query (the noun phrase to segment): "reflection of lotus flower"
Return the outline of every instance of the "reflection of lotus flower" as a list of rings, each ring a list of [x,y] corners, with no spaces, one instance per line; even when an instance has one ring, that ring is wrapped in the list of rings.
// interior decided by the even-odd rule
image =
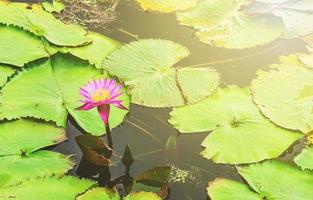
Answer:
[[[89,110],[94,108],[97,107],[99,113],[102,119],[106,126],[108,126],[108,122],[110,110],[110,104],[122,109],[128,109],[122,105],[122,100],[118,100],[117,98],[123,94],[120,90],[122,88],[122,84],[116,84],[116,80],[104,79],[100,79],[98,80],[94,80],[89,82],[84,86],[80,89],[80,94],[85,98],[80,102],[86,103],[77,109],[80,110]]]

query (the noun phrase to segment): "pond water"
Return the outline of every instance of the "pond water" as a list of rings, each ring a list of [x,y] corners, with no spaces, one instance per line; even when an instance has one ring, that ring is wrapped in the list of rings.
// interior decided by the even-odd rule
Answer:
[[[144,170],[157,166],[171,165],[178,174],[184,176],[184,172],[188,173],[188,177],[173,177],[171,181],[169,199],[178,200],[197,200],[208,199],[206,189],[208,182],[218,177],[223,177],[242,181],[233,166],[214,163],[200,156],[201,148],[200,144],[209,133],[189,134],[181,134],[168,123],[170,109],[154,109],[131,104],[130,112],[121,125],[113,129],[113,138],[117,155],[122,155],[126,144],[131,147],[136,161],[131,168],[131,174],[136,175]],[[222,77],[223,83],[234,84],[247,87],[255,76],[256,71],[278,61],[278,56],[304,51],[306,45],[300,40],[277,40],[270,44],[260,47],[242,50],[231,50],[219,48],[213,48],[200,42],[193,38],[194,29],[179,25],[174,14],[159,14],[151,12],[144,12],[132,1],[122,0],[117,9],[119,13],[118,19],[109,33],[103,32],[108,36],[122,42],[128,42],[145,38],[158,38],[172,40],[185,46],[190,50],[191,55],[178,64],[185,66],[192,66],[196,67],[207,66],[215,67]],[[71,122],[67,129],[69,140],[55,147],[54,150],[67,154],[74,154],[77,166],[71,173],[80,176],[92,178],[97,177],[97,169],[85,163],[82,159],[81,151],[73,138],[82,133]],[[112,167],[112,178],[120,176],[124,171],[124,166],[120,163],[115,163]]]

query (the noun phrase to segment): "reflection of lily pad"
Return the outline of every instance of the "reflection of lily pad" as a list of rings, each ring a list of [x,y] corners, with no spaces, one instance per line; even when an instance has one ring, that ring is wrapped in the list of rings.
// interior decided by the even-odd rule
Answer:
[[[152,200],[161,200],[161,197],[154,193],[150,192],[135,192],[137,193],[132,193],[127,196],[126,196],[125,200],[149,200],[147,199]]]
[[[203,141],[202,146],[206,148],[201,154],[208,159],[212,159],[216,162],[221,163],[239,164],[240,163],[249,163],[277,157],[281,154],[292,144],[301,137],[300,133],[286,130],[278,127],[273,124],[262,115],[252,101],[252,97],[248,89],[241,89],[235,86],[231,86],[219,90],[210,97],[194,105],[174,109],[171,115],[170,123],[182,133],[187,133],[209,131],[213,132]]]
[[[275,123],[283,127],[295,130],[300,130],[304,133],[307,133],[313,129],[313,75],[312,71],[299,62],[299,63],[287,61],[279,65],[273,66],[270,71],[260,71],[258,74],[258,78],[253,81],[252,88],[254,99],[261,111]]]
[[[262,200],[263,198],[251,190],[248,186],[238,182],[226,179],[217,179],[212,182],[209,183],[208,193],[212,200]]]
[[[86,36],[87,32],[83,28],[76,25],[67,25],[58,20],[51,14],[44,11],[40,5],[33,5],[31,9],[27,9],[28,4],[16,3],[9,3],[1,0],[0,5],[0,23],[8,25],[12,25],[20,27],[33,33],[40,36],[44,36],[48,41],[54,44],[62,46],[76,46],[88,43],[90,40]]]
[[[72,168],[73,164],[69,161],[67,156],[57,153],[49,151],[35,151],[44,147],[59,143],[66,139],[64,132],[64,129],[55,127],[49,124],[40,123],[27,120],[19,120],[17,121],[2,123],[0,126],[0,179],[0,187],[3,186],[13,185],[31,178],[43,177],[52,175],[61,176],[65,174],[68,170]]]
[[[33,179],[29,181],[25,181],[18,185],[4,188],[0,189],[0,195],[1,200],[11,200],[13,196],[15,200],[33,200],[37,199],[44,200],[75,200],[76,196],[83,193],[91,187],[95,185],[95,183],[91,181],[70,176],[66,176],[60,179],[54,177],[50,178],[37,179]]]
[[[44,45],[40,38],[19,28],[11,26],[0,25],[0,63],[9,64],[22,67],[26,63],[44,57],[48,57],[49,55],[46,50]],[[0,6],[1,8],[1,3]]]
[[[88,111],[78,111],[74,109],[81,106],[79,88],[87,82],[97,77],[106,77],[108,76],[87,63],[75,58],[71,56],[58,54],[47,60],[43,60],[32,63],[26,69],[17,75],[2,89],[2,93],[0,111],[0,119],[11,119],[30,116],[56,122],[60,126],[66,126],[68,111],[78,124],[88,132],[99,135],[103,134],[105,130],[103,123],[96,109]],[[127,111],[112,107],[112,115],[110,115],[110,123],[113,128],[122,122],[123,118]],[[129,98],[125,93],[121,98],[125,106],[129,106]]]
[[[8,66],[2,65],[0,63],[0,87],[1,87],[7,82],[9,77],[13,75],[15,73],[15,69],[12,68]]]
[[[95,188],[93,189],[88,191],[84,194],[78,197],[77,200],[120,200],[120,197],[118,193],[109,189],[105,188]]]
[[[294,162],[304,170],[306,169],[310,169],[313,170],[313,146],[311,146],[307,148],[304,148],[300,154],[295,157]]]
[[[218,86],[220,77],[214,69],[210,68],[184,68],[172,67],[178,62],[189,55],[188,49],[180,45],[170,41],[164,40],[156,40],[149,39],[136,41],[122,47],[108,56],[108,58],[104,63],[104,67],[113,75],[115,75],[128,86],[128,91],[132,96],[132,102],[142,105],[154,107],[162,107],[181,106],[187,103],[194,103],[212,94]]]
[[[196,35],[200,41],[216,47],[221,47],[235,49],[239,49],[248,48],[268,43],[280,37],[283,31],[283,23],[280,18],[270,14],[247,15],[239,11],[243,6],[251,3],[251,0],[230,0],[226,1],[214,0],[202,0],[195,8],[177,13],[177,17],[181,24],[194,27],[196,30]]]
[[[246,167],[239,167],[238,170],[240,174],[248,183],[254,190],[267,199],[294,200],[307,200],[312,199],[313,193],[313,174],[309,171],[303,171],[298,168],[289,165],[281,162],[275,161],[268,161],[268,162],[250,165]]]
[[[167,13],[169,13],[180,10],[185,10],[193,7],[196,5],[197,5],[198,0],[135,0],[139,3],[143,10],[149,10],[162,12]]]

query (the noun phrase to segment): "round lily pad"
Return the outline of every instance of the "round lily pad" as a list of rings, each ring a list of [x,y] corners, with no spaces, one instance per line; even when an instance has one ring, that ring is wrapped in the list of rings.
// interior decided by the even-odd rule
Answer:
[[[43,119],[47,121],[54,121],[59,126],[66,126],[68,113],[72,116],[81,127],[88,132],[97,135],[101,135],[105,133],[105,128],[96,108],[88,111],[79,111],[75,109],[83,105],[80,101],[82,97],[79,95],[79,88],[91,80],[101,78],[109,78],[109,76],[88,63],[72,56],[64,54],[57,54],[49,59],[36,61],[28,65],[26,69],[15,76],[2,88],[1,92],[0,119],[13,119],[23,117],[31,117]],[[110,123],[112,128],[116,126],[122,122],[124,117],[128,111],[112,107],[110,118]],[[123,100],[123,105],[129,107],[129,97],[125,92],[120,99]]]
[[[148,10],[157,11],[165,13],[170,13],[176,11],[189,9],[197,5],[197,2],[200,0],[136,0],[142,8],[144,10]]]
[[[88,191],[84,194],[78,197],[77,200],[120,200],[120,198],[119,194],[115,191],[111,190],[107,188],[95,188],[93,189]]]
[[[18,121],[2,122],[0,125],[0,167],[0,187],[15,185],[23,181],[33,178],[50,176],[54,175],[58,176],[62,176],[73,167],[73,163],[69,159],[69,157],[59,153],[48,151],[37,151],[38,149],[52,145],[64,141],[66,138],[64,129],[56,127],[49,123],[42,123],[38,121],[28,120],[23,119]]]
[[[253,96],[255,102],[266,117],[278,125],[290,129],[303,131],[303,133],[307,133],[313,130],[313,72],[307,67],[299,62],[291,62],[287,58],[282,64],[272,66],[269,71],[259,71],[257,79],[253,80],[252,85]]]
[[[0,166],[1,164],[0,173],[0,177],[9,177],[4,181],[0,181],[0,187],[3,187],[11,185],[15,185],[23,181],[33,178],[43,177],[50,176],[54,175],[60,177],[67,173],[74,165],[68,158],[69,157],[59,153],[49,151],[38,151],[26,156],[17,155],[13,155],[0,157]],[[10,148],[10,146],[7,147]]]
[[[52,124],[35,122],[36,121],[21,119],[23,120],[19,120],[7,122],[2,122],[0,125],[0,157],[10,155],[20,155],[24,154],[27,155],[39,149],[59,143],[66,140],[65,129],[56,127]]]
[[[179,44],[167,40],[143,39],[123,46],[109,55],[103,65],[106,70],[111,74],[117,76],[121,81],[125,82],[129,93],[132,97],[131,99],[133,103],[151,107],[175,107],[194,103],[212,94],[219,84],[220,76],[213,68],[181,68],[174,65],[189,55],[188,49]]]
[[[78,195],[83,193],[96,184],[95,182],[85,179],[80,179],[76,177],[66,176],[60,179],[55,177],[47,178],[34,179],[27,181],[25,181],[18,185],[4,188],[0,188],[1,200],[11,200],[13,196],[15,200],[32,200],[36,199],[45,200],[53,200],[51,199],[60,200],[75,200]]]
[[[213,180],[215,181],[209,183],[208,191],[208,195],[210,196],[212,200],[263,200],[263,198],[256,193],[251,190],[247,185],[234,181],[220,178],[220,179]]]
[[[244,167],[239,167],[238,170],[240,174],[256,192],[266,199],[294,200],[308,200],[312,198],[313,194],[313,175],[311,171],[303,171],[300,169],[282,162],[274,161],[267,161],[267,162],[255,164]]]
[[[230,86],[222,89],[219,89],[210,97],[196,104],[175,109],[170,113],[171,117],[169,122],[182,133],[190,133],[208,131],[212,131],[206,139],[202,142],[202,146],[206,149],[200,154],[208,159],[213,159],[213,162],[235,164],[257,162],[262,160],[279,157],[285,150],[297,140],[302,137],[301,133],[284,129],[279,127],[272,123],[262,115],[256,106],[252,101],[252,97],[248,89],[242,89],[236,86]]]

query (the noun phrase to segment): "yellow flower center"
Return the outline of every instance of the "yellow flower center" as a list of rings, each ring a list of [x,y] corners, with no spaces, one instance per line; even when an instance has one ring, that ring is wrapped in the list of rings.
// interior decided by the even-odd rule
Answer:
[[[110,98],[110,93],[106,90],[101,89],[97,90],[93,93],[92,98],[93,101],[98,102],[103,101]]]

